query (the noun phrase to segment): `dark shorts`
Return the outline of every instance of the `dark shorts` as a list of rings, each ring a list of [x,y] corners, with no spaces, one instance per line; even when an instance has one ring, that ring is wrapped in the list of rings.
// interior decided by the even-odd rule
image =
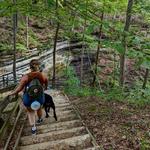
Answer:
[[[27,93],[24,93],[23,96],[23,103],[26,107],[30,107],[32,102],[37,101],[42,105],[43,105],[45,101],[45,98],[44,93],[40,98],[36,99],[31,99]]]

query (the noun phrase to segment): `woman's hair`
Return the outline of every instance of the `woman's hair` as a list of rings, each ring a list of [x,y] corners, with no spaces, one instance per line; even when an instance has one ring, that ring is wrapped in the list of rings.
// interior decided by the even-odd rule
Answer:
[[[30,64],[30,69],[32,69],[34,71],[39,71],[40,67],[40,61],[39,63],[38,59],[33,59],[32,61],[31,59],[29,66]]]

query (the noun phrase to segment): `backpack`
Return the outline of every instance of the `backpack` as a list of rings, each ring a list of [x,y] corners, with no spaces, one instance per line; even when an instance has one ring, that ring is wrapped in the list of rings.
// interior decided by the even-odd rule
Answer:
[[[40,82],[38,78],[33,78],[27,85],[25,91],[29,96],[31,99],[36,99],[40,98],[43,94],[44,92],[43,87]]]

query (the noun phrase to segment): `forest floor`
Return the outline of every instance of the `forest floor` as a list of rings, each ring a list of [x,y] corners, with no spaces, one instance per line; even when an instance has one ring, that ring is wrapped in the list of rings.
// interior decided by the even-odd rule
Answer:
[[[150,148],[150,106],[146,106],[143,108],[139,108],[132,105],[125,103],[127,102],[109,101],[105,101],[98,97],[90,96],[92,97],[81,97],[69,96],[70,99],[77,107],[78,108],[82,118],[88,127],[95,137],[99,145],[100,145],[106,150],[149,150]]]

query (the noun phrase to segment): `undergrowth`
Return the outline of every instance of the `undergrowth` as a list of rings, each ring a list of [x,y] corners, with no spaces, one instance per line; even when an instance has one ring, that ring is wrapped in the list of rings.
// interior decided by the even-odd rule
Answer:
[[[83,86],[85,87],[81,87],[80,84],[80,82],[78,78],[75,73],[74,69],[71,67],[70,67],[64,71],[67,77],[67,79],[65,83],[65,87],[64,90],[68,95],[77,96],[99,96],[103,93],[101,91],[95,88],[87,87]]]
[[[104,90],[103,90],[99,88],[88,87],[86,86],[82,87],[80,86],[80,82],[78,78],[75,73],[74,69],[70,67],[65,71],[67,78],[67,79],[65,83],[64,92],[72,96],[81,96],[79,97],[88,96],[94,96],[101,97],[101,99],[108,101],[118,101],[128,103],[134,105],[138,107],[142,107],[148,104],[150,104],[150,86],[144,89],[140,88],[143,86],[139,83],[135,84],[135,88],[133,88],[129,91],[128,91],[124,89],[120,88],[119,84],[118,86],[117,84]]]
[[[138,82],[137,82],[135,86],[129,91],[126,100],[127,98],[128,102],[134,104],[138,106],[144,106],[150,104],[150,87],[148,83],[147,86],[144,90],[142,87],[142,83]]]

